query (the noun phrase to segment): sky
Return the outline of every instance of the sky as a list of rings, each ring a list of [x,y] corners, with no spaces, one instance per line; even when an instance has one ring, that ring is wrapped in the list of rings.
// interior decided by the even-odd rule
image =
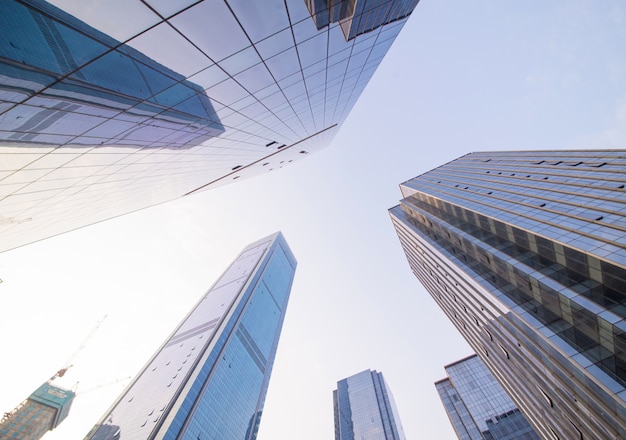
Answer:
[[[332,391],[337,381],[367,368],[382,371],[395,398],[407,438],[452,439],[456,438],[432,383],[445,376],[443,366],[472,352],[410,271],[386,211],[401,199],[398,184],[471,151],[523,149],[626,148],[626,4],[621,0],[564,0],[519,2],[496,0],[422,0],[375,74],[330,147],[277,172],[207,191],[0,254],[0,327],[2,347],[0,411],[10,411],[69,360],[98,321],[107,316],[97,332],[74,359],[64,384],[72,386],[79,380],[78,395],[68,418],[44,440],[82,438],[189,310],[246,245],[281,229],[299,262],[263,414],[258,439],[333,439]]]

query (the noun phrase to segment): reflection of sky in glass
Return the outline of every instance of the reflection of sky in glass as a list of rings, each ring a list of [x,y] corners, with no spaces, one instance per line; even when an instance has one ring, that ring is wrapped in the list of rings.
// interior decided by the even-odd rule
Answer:
[[[178,435],[203,438],[241,439],[247,431],[257,429],[261,413],[296,264],[294,259],[281,234],[249,245],[193,309],[120,397],[113,407],[93,429],[88,438],[95,440],[146,438],[156,435],[172,438]],[[119,437],[110,436],[115,426],[119,431]]]
[[[455,437],[431,382],[443,377],[442,364],[469,354],[468,347],[422,290],[409,270],[383,211],[399,198],[396,184],[472,150],[575,146],[604,147],[623,145],[623,120],[618,118],[625,78],[606,66],[625,67],[622,47],[624,2],[617,0],[590,7],[590,3],[536,2],[532,5],[507,2],[455,2],[421,2],[370,83],[329,150],[276,174],[212,191],[2,255],[3,328],[19,327],[30,304],[50,297],[50,285],[63,286],[63,297],[87,310],[59,327],[59,343],[47,350],[65,359],[81,341],[75,327],[83,325],[85,334],[102,315],[100,294],[119,311],[129,307],[127,298],[148,302],[189,274],[189,265],[206,277],[207,257],[223,252],[217,267],[229,262],[243,244],[281,225],[302,262],[301,278],[291,305],[278,357],[288,355],[286,367],[277,359],[259,440],[334,438],[329,393],[336,380],[367,366],[378,367],[389,377],[408,435],[442,440]],[[18,337],[3,340],[22,361],[4,364],[5,371],[22,380],[8,381],[2,394],[3,410],[8,410],[28,395],[48,373],[60,367],[52,356],[31,348],[38,341],[50,310],[30,311],[32,327]],[[88,430],[83,423],[96,420],[121,390],[114,386],[84,395],[58,430],[46,434],[51,440],[81,438]],[[114,338],[106,338],[101,349],[93,344],[86,354],[105,357],[114,344],[119,367],[126,363],[128,372],[73,370],[83,389],[136,372],[149,353],[132,363],[132,356],[120,353]],[[161,304],[164,326],[171,330],[179,319],[172,318],[171,303]],[[134,310],[123,310],[130,329],[147,323],[134,318]],[[163,338],[136,338],[142,347],[155,347]],[[149,276],[161,262],[167,267],[156,280]],[[44,374],[26,371],[25,365],[43,365]],[[83,286],[73,273],[90,280],[88,296]],[[362,252],[364,239],[376,247],[376,252]],[[66,310],[66,303],[56,302],[56,314]],[[133,352],[129,334],[123,347]],[[303,341],[291,332],[309,339],[302,353]],[[163,235],[163,224],[176,226]],[[110,289],[107,281],[113,281],[121,289]],[[88,405],[90,416],[78,412]],[[190,258],[187,244],[197,252]],[[252,221],[251,212],[263,212]],[[36,382],[25,386],[27,377]]]
[[[0,141],[4,154],[0,159],[0,244],[7,249],[233,181],[278,170],[329,144],[404,24],[404,19],[346,42],[338,23],[318,31],[303,0],[269,1],[257,6],[245,0],[180,2],[140,1],[89,3],[67,0],[18,2],[11,0],[1,3],[0,25],[7,30],[0,35],[0,54],[5,60],[0,67]]]
[[[465,361],[446,367],[446,371],[460,397],[464,402],[469,412],[481,431],[488,430],[487,421],[516,408],[510,398],[478,357],[473,357]]]
[[[335,417],[335,434],[337,438],[352,440],[404,440],[404,434],[393,397],[381,373],[369,369],[337,382],[337,390],[333,392]]]
[[[623,182],[616,178],[625,168],[622,150],[592,150],[472,152],[401,184],[404,200],[389,211],[413,270],[466,339],[512,394],[520,407],[539,427],[555,427],[559,436],[570,438],[572,432],[585,431],[584,437],[604,438],[596,433],[617,429],[622,419],[602,411],[589,411],[589,425],[575,425],[550,410],[561,406],[570,419],[579,410],[572,400],[554,393],[553,389],[562,389],[566,395],[582,394],[594,406],[619,406],[619,396],[626,388],[626,371],[624,367],[624,331],[619,325],[625,318],[626,270],[623,266],[626,250],[623,245]],[[481,400],[474,417],[481,418],[495,399],[483,397],[482,386],[477,388],[473,400]],[[555,371],[572,371],[575,382],[560,376],[544,377],[542,364]]]
[[[477,356],[473,355],[456,362],[445,367],[448,377],[435,383],[435,385],[449,418],[460,440],[475,440],[509,438],[532,440],[539,438],[531,426],[496,379],[490,372],[485,364]],[[506,434],[515,436],[506,438]]]
[[[59,143],[83,145],[122,145],[149,146],[153,142],[169,137],[168,148],[195,145],[224,131],[206,93],[197,85],[185,80],[184,76],[167,68],[133,48],[124,45],[71,16],[47,4],[44,11],[36,11],[14,2],[5,5],[7,16],[13,23],[4,27],[3,37],[7,43],[0,50],[7,60],[0,67],[10,80],[2,84],[7,92],[14,94],[16,104],[19,100],[26,86],[32,97],[10,111],[1,124],[0,138],[9,141],[40,143]],[[41,94],[35,97],[31,95],[40,90]]]
[[[385,25],[409,16],[420,0],[342,0],[338,1],[324,0],[304,0],[316,25],[317,29],[321,29],[331,23],[339,23],[347,41]]]

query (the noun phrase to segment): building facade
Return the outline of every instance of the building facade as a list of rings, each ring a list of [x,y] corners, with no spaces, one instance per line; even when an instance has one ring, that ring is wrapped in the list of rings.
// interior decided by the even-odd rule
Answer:
[[[252,440],[256,437],[266,393],[296,266],[296,262],[282,235],[278,233],[248,246],[201,299],[86,437],[93,440],[128,440],[193,438],[212,438],[242,440]]]
[[[75,395],[73,391],[64,389],[50,383],[46,382],[33,393],[13,411],[5,413],[0,420],[0,439],[38,440],[44,436],[47,432],[56,428],[68,415]]]
[[[524,151],[471,153],[401,184],[402,202],[390,210],[391,218],[413,272],[505,389],[539,434],[545,439],[626,439],[626,152],[618,150],[582,150],[578,151]]]
[[[477,355],[472,355],[445,366],[447,377],[434,383],[459,440],[539,440],[538,436],[523,415]]]
[[[412,12],[419,0],[305,0],[309,11],[318,29],[325,27],[332,23],[339,23],[345,38],[347,42],[366,33],[393,22],[407,18]]]
[[[389,388],[381,373],[374,370],[366,370],[337,382],[337,389],[333,391],[335,434],[335,440],[405,440],[404,434],[396,406]]]
[[[242,0],[123,1],[113,7],[110,1],[98,0],[88,3],[53,0],[7,0],[0,3],[0,135],[0,251],[8,249],[223,184],[280,169],[329,144],[410,15],[418,1],[379,0],[351,3],[350,39],[343,34],[347,20],[321,22],[315,20],[336,2],[299,0],[251,2]]]

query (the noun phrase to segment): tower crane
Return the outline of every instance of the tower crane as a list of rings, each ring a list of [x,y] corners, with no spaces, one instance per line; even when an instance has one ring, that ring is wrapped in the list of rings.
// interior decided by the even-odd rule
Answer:
[[[48,381],[49,382],[53,381],[54,379],[63,377],[70,368],[73,367],[73,363],[74,361],[86,347],[86,345],[89,341],[94,335],[100,327],[108,315],[104,315],[102,319],[98,321],[94,327],[89,333],[72,355],[68,359],[64,364],[64,366],[55,373]]]
[[[85,348],[87,343],[93,336],[107,316],[105,315],[90,332],[77,349],[60,369],[49,379],[45,382],[26,399],[10,412],[5,412],[0,418],[0,438],[16,438],[32,440],[38,440],[49,430],[56,428],[67,416],[76,393],[75,390],[67,390],[51,383],[56,379],[63,377],[72,366],[75,359]]]

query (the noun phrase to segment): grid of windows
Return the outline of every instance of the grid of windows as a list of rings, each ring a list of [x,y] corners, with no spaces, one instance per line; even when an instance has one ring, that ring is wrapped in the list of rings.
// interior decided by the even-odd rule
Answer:
[[[75,395],[72,391],[63,389],[46,382],[30,395],[29,398],[12,411],[5,413],[0,419],[0,438],[5,439],[37,440],[43,437],[46,432],[55,428],[67,417]]]
[[[403,199],[400,205],[390,210],[392,220],[413,271],[542,436],[554,439],[553,431],[561,438],[601,438],[626,437],[626,375],[625,302],[626,246],[624,242],[626,203],[624,184],[626,177],[626,152],[617,150],[488,152],[470,154],[401,184]]]
[[[277,234],[248,247],[200,301],[97,425],[91,431],[87,438],[98,440],[133,438],[142,439],[160,438],[173,439],[180,436],[253,440],[256,435],[295,269],[296,262],[281,234]]]
[[[13,439],[38,440],[47,432],[51,429],[56,412],[54,408],[45,406],[40,403],[31,401],[26,401],[15,414],[3,421],[0,425],[0,438]]]
[[[483,440],[476,424],[451,382],[450,379],[446,378],[434,383],[438,392],[443,405],[456,433],[459,440],[475,440],[473,439]]]
[[[540,439],[509,397],[478,356],[474,355],[444,367],[449,378],[443,381],[439,381],[436,385],[438,391],[459,438],[463,440],[478,440],[537,439]]]
[[[160,0],[94,1],[89,6],[65,0],[8,0],[0,3],[0,150],[0,251],[242,178],[277,170],[327,145],[345,119],[418,1],[403,5],[401,14],[347,41],[338,22],[318,29],[304,0],[267,0],[261,3],[238,0],[165,2]],[[388,8],[393,2],[381,0],[366,3]]]
[[[333,393],[335,420],[335,439],[340,440],[401,440],[405,439],[396,407],[388,387],[381,373],[369,369],[337,382],[337,389]]]
[[[521,236],[514,233],[512,241],[448,215],[429,205],[423,210],[437,213],[438,217],[447,221],[444,226],[436,220],[430,221],[423,217],[421,223],[412,218],[408,220],[418,229],[454,254],[459,254],[465,263],[489,283],[498,288],[525,310],[534,314],[536,318],[577,349],[596,366],[622,385],[626,385],[626,335],[619,325],[613,325],[610,317],[596,316],[586,298],[592,299],[623,318],[626,296],[622,287],[615,285],[617,290],[589,279],[580,273],[586,270],[584,263],[578,263],[582,268],[577,272],[556,262],[554,257],[550,259],[550,253],[533,252],[526,241],[526,248],[516,244],[515,236]],[[457,227],[481,241],[476,242],[455,232],[450,226]],[[575,253],[584,256],[576,251],[560,246],[561,254]],[[406,206],[416,207],[413,196],[405,199]],[[504,228],[503,224],[492,219],[491,224]],[[549,283],[542,277],[548,277],[560,284]],[[515,258],[515,264],[507,260],[506,255]],[[465,217],[469,218],[475,214],[468,212]],[[439,204],[450,207],[444,201]],[[604,262],[607,268],[613,265]],[[498,251],[484,245],[491,245]],[[560,256],[567,262],[567,257]]]

